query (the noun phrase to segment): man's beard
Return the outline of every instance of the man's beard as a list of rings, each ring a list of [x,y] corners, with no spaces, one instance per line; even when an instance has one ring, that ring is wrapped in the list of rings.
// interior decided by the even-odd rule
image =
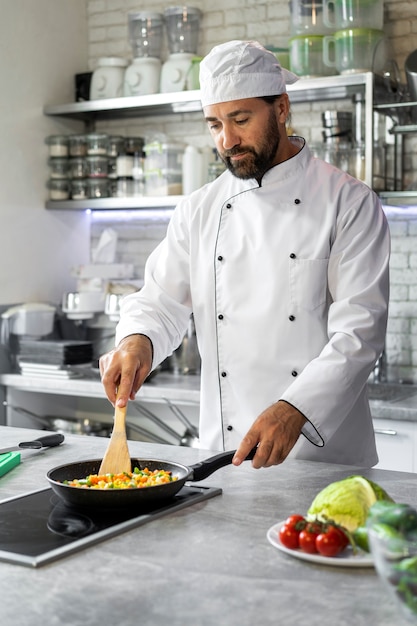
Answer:
[[[255,179],[260,180],[267,170],[271,168],[274,162],[280,141],[278,126],[274,113],[271,111],[262,142],[257,150],[252,147],[246,147],[242,146],[226,151],[220,155],[226,166],[233,175],[241,179]],[[241,160],[237,161],[231,161],[231,156],[236,155],[241,153],[245,153],[245,157]]]

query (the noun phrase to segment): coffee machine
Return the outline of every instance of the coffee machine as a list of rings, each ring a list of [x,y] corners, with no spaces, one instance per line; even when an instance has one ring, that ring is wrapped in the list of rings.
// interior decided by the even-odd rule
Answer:
[[[162,66],[160,87],[160,91],[163,93],[182,91],[186,89],[187,76],[192,66],[192,59],[196,56],[198,43],[199,28],[201,16],[201,12],[198,8],[185,6],[168,7],[164,12],[165,25],[167,34],[169,52],[169,56]]]

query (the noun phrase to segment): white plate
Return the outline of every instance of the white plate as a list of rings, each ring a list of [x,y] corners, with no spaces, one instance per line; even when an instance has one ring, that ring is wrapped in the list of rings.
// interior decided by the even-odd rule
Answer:
[[[371,555],[358,549],[358,554],[353,554],[351,547],[349,545],[340,555],[333,557],[328,557],[317,554],[310,554],[305,552],[300,549],[291,549],[284,547],[279,538],[279,531],[286,521],[282,521],[272,526],[267,532],[267,538],[272,545],[279,550],[293,557],[303,560],[326,565],[344,567],[373,567],[374,563]]]

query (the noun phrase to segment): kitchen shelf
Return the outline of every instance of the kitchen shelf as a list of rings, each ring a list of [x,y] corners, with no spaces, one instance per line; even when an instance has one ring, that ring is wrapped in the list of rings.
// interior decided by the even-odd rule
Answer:
[[[43,111],[45,115],[69,117],[86,121],[109,119],[119,119],[144,116],[164,115],[195,112],[201,112],[200,90],[188,91],[106,99],[91,101],[52,105],[46,105]],[[287,90],[291,95],[291,102],[297,102],[348,98],[365,88],[369,88],[372,93],[373,81],[373,76],[371,72],[343,76],[341,75],[316,78],[302,78],[294,84],[287,86]]]
[[[415,207],[417,206],[417,190],[411,190],[409,191],[385,191],[379,192],[379,196],[383,204],[387,206],[391,206],[400,208]]]
[[[177,114],[201,111],[200,94],[199,90],[128,97],[123,97],[65,104],[51,105],[46,105],[43,111],[45,115],[69,117],[85,121],[109,119],[119,119],[146,116]]]
[[[103,198],[79,200],[46,201],[45,205],[47,209],[58,210],[71,210],[75,211],[88,210],[143,210],[150,209],[154,210],[163,209],[173,209],[184,196],[171,196],[149,196],[125,198]]]
[[[397,95],[394,89],[388,89],[383,78],[370,72],[312,78],[303,78],[287,87],[291,103],[312,102],[343,99],[351,99],[356,107],[356,117],[361,120],[364,134],[361,138],[365,145],[365,182],[372,187],[373,173],[373,116],[375,110],[392,117],[394,111],[399,111],[398,121],[402,122],[410,107],[417,104],[408,102],[395,102]],[[51,104],[44,107],[44,115],[84,120],[90,131],[97,120],[113,120],[127,118],[201,112],[200,90],[187,91],[116,98],[64,104]],[[177,204],[182,196],[168,196],[170,197],[116,198],[94,199],[88,200],[46,201],[46,208],[54,210],[94,210],[171,209]],[[400,191],[380,193],[381,197],[386,203],[401,206],[405,204],[417,204],[417,193]],[[403,134],[417,132],[417,125],[398,123],[392,131],[400,141]],[[401,153],[401,145],[399,140],[397,153]]]

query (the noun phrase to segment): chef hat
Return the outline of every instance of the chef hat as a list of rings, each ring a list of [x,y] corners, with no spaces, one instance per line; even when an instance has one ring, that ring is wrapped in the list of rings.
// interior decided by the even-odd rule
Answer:
[[[256,41],[238,41],[234,40],[214,47],[208,55],[200,63],[200,85],[202,106],[210,105],[228,101],[264,96],[279,95],[286,92],[286,84],[291,84],[299,80],[296,75],[282,67],[274,54],[267,50]]]

